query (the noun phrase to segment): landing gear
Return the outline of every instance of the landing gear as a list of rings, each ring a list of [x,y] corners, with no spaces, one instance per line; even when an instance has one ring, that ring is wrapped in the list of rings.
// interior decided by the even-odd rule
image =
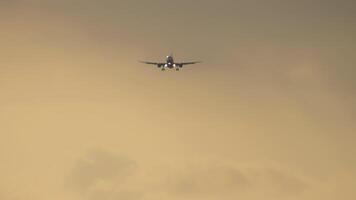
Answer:
[[[161,71],[165,71],[165,67],[163,67],[162,66]]]
[[[177,67],[176,70],[177,71],[181,70]]]

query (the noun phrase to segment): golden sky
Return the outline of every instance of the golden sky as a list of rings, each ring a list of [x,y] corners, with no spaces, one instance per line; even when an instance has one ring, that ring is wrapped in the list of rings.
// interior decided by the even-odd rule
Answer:
[[[350,0],[283,1],[279,0],[194,0],[157,0],[147,1],[109,0],[0,0],[0,200],[222,200],[316,200],[355,199],[356,173],[356,78],[356,42],[356,4]],[[160,71],[157,67],[141,64],[138,60],[161,61],[172,52],[177,61],[204,60],[202,64],[184,67],[181,71]]]

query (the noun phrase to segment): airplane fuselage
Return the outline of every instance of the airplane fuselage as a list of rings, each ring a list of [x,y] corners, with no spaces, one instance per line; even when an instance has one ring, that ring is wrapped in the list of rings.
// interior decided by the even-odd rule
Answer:
[[[171,68],[169,69],[176,67],[175,63],[174,62],[173,56],[167,56],[166,59],[166,63],[164,67]]]

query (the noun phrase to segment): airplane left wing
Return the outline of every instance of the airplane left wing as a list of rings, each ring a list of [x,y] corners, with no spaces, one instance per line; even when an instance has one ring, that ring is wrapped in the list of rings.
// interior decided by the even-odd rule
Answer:
[[[200,61],[196,61],[194,62],[190,62],[176,63],[176,64],[180,66],[187,65],[195,64],[200,63],[202,62]]]

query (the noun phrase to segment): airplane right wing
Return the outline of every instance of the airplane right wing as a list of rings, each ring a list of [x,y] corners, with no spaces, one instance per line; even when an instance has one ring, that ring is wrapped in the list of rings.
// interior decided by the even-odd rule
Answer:
[[[163,63],[151,62],[145,61],[141,61],[139,62],[152,65],[156,65],[157,67],[161,67],[165,65],[167,63]]]

